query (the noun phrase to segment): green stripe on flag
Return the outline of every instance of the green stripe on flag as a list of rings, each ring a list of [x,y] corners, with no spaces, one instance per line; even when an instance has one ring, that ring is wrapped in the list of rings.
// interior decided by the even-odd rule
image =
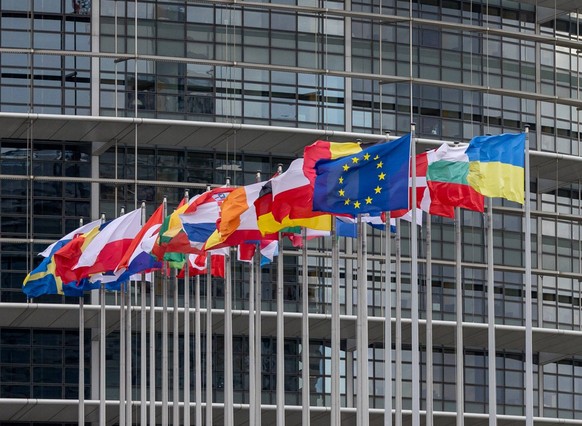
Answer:
[[[469,162],[461,162],[441,160],[431,163],[430,163],[427,170],[427,181],[431,181],[453,183],[464,185],[468,185],[467,177],[469,170]]]

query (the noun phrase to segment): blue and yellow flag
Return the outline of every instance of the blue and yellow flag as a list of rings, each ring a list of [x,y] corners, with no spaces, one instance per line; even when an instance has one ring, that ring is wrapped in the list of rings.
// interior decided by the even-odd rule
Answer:
[[[525,133],[517,134],[504,134],[493,136],[479,136],[472,139],[467,147],[466,154],[470,163],[467,178],[469,185],[482,195],[490,197],[498,197],[523,204],[525,196],[524,174],[525,166],[525,146],[526,140]]]
[[[379,214],[385,211],[401,209],[408,209],[409,197],[408,183],[410,159],[410,135],[406,135],[395,141],[374,145],[357,153],[345,156],[335,160],[322,159],[315,164],[316,174],[313,202],[313,210],[337,214]]]

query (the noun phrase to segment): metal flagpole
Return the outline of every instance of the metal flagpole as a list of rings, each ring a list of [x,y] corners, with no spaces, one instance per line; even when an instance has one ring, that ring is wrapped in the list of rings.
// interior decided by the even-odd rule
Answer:
[[[224,422],[226,426],[234,426],[234,414],[233,405],[234,401],[233,394],[233,341],[232,318],[232,281],[231,258],[230,248],[228,253],[225,257],[225,279],[224,302],[224,348],[225,352],[224,361],[225,364],[224,369]]]
[[[302,325],[302,380],[303,384],[302,391],[302,426],[310,426],[310,384],[309,337],[309,297],[308,268],[307,245],[307,232],[305,228],[302,228],[303,245],[302,250],[302,263],[303,267],[302,274]]]
[[[209,252],[207,255],[207,269],[206,292],[206,413],[206,425],[213,425],[213,414],[212,410],[213,392],[213,382],[212,359],[213,354],[212,337],[212,293],[211,256]]]
[[[332,264],[331,297],[331,425],[337,425],[341,424],[340,400],[340,350],[341,328],[340,324],[339,265],[339,244],[335,220],[336,219],[332,219],[331,239],[332,243],[332,255],[331,260]]]
[[[411,160],[412,192],[411,201],[412,207],[411,234],[411,241],[410,246],[412,263],[411,266],[411,342],[412,346],[411,350],[412,374],[412,426],[420,426],[420,379],[419,322],[418,270],[418,246],[416,218],[417,214],[416,169],[416,147],[415,124],[411,123],[411,156]]]
[[[132,425],[132,397],[133,399],[132,390],[132,308],[131,297],[132,293],[131,280],[127,280],[127,285],[126,304],[127,302],[126,319],[126,331],[125,335],[126,339],[126,364],[125,371],[126,375],[125,379],[126,389],[126,422],[128,425]]]
[[[105,426],[106,422],[106,388],[105,384],[106,376],[105,372],[106,368],[105,346],[106,344],[106,327],[105,320],[106,322],[105,297],[105,285],[103,282],[100,287],[100,345],[99,343],[100,353],[99,388],[100,399],[99,412],[99,422],[100,426]],[[105,216],[103,213],[101,219],[103,224],[105,221]]]
[[[125,313],[126,305],[125,299],[126,297],[126,292],[125,288],[126,283],[121,283],[120,302],[119,306],[120,310],[120,320],[119,333],[120,331],[119,343],[120,347],[119,352],[119,398],[120,402],[119,407],[119,426],[125,426],[125,414],[126,392],[125,378],[126,356],[126,311]]]
[[[391,241],[390,218],[389,210],[386,214],[385,237],[385,266],[384,311],[384,399],[384,426],[392,426],[392,335],[391,318],[392,314],[391,307],[391,278],[392,274],[391,265]]]
[[[258,242],[252,266],[255,270],[255,292],[254,296],[255,302],[255,328],[254,326],[255,339],[253,343],[255,345],[254,352],[255,359],[252,360],[254,369],[255,381],[254,397],[255,403],[254,424],[260,426],[262,422],[262,414],[261,410],[262,398],[262,318],[261,314],[262,306],[262,286],[261,275],[262,271],[261,266],[260,244]],[[256,175],[256,182],[261,182],[261,173],[259,170]],[[278,251],[282,251],[281,246]]]
[[[126,347],[126,297],[127,297],[126,290],[126,283],[122,283],[120,290],[120,300],[119,305],[120,319],[119,332],[120,334],[119,339],[120,343],[119,358],[119,398],[120,402],[119,407],[119,426],[125,426],[125,422],[126,418],[125,414],[126,394],[126,383],[125,378],[126,358],[127,354]],[[124,209],[122,207],[120,215],[124,215]]]
[[[195,337],[194,341],[195,357],[195,403],[196,401],[195,410],[195,425],[202,425],[202,382],[201,343],[201,334],[200,293],[200,275],[196,275],[195,287]]]
[[[365,224],[362,222],[361,215],[357,216],[357,231],[358,251],[357,255],[358,285],[357,323],[356,321],[357,335],[358,367],[358,405],[357,409],[358,415],[358,425],[365,426],[369,425],[369,386],[368,382],[369,378],[368,371],[368,316],[367,293],[367,238]]]
[[[150,323],[149,335],[150,339],[149,344],[149,353],[150,357],[149,362],[149,380],[150,384],[149,395],[149,421],[152,426],[156,424],[156,381],[157,377],[156,372],[156,325],[155,302],[155,275],[152,274],[152,280],[150,286]],[[163,216],[165,217],[165,206]],[[145,357],[145,352],[141,355]],[[164,200],[164,207],[165,205],[165,198]]]
[[[433,365],[433,314],[432,310],[433,306],[432,295],[432,254],[431,215],[428,213],[425,227],[426,233],[426,271],[425,275],[426,283],[426,368],[426,426],[433,426],[433,412],[434,408],[433,397],[434,384]]]
[[[169,420],[168,403],[168,387],[169,383],[168,360],[168,286],[169,282],[168,277],[168,267],[167,262],[163,262],[164,273],[162,279],[162,329],[161,368],[162,384],[161,388],[162,404],[162,408],[161,419],[162,425],[168,425]]]
[[[396,289],[396,314],[395,337],[395,382],[397,391],[395,397],[395,426],[402,426],[403,421],[402,414],[402,281],[401,274],[402,270],[401,259],[401,228],[400,219],[396,219],[395,254],[395,267]]]
[[[141,285],[140,328],[140,424],[146,426],[147,426],[147,409],[146,405],[147,395],[147,333],[146,310],[146,290],[145,273],[141,273]],[[142,224],[146,224],[146,215],[145,202],[142,202]]]
[[[256,426],[261,426],[262,420],[262,413],[261,409],[262,399],[262,317],[261,313],[262,309],[262,279],[261,275],[262,271],[260,261],[260,253],[255,256],[255,262],[253,266],[256,268],[255,277],[256,281],[255,286],[255,310],[256,308],[255,319],[256,322],[255,327],[255,352],[254,369],[256,377],[255,380],[256,385],[255,394],[256,405],[255,422]]]
[[[456,254],[455,267],[456,271],[455,275],[456,281],[456,349],[456,402],[457,400],[456,408],[457,412],[456,419],[456,425],[460,426],[464,425],[464,372],[463,327],[463,298],[462,275],[462,268],[461,264],[462,260],[461,233],[462,220],[459,206],[455,208],[455,250]]]
[[[524,246],[525,252],[525,408],[526,426],[533,426],[533,413],[534,409],[533,402],[533,355],[532,314],[532,274],[531,251],[531,216],[530,193],[530,171],[529,148],[529,126],[525,126],[525,161],[524,165],[525,193],[525,219],[525,242]]]
[[[78,375],[79,403],[78,418],[79,424],[83,424],[85,421],[85,375],[84,371],[85,367],[84,350],[85,331],[84,316],[84,294],[79,297],[79,366]],[[83,220],[82,217],[79,221],[79,227],[83,227]]]
[[[496,345],[495,322],[494,268],[493,247],[493,218],[492,209],[493,205],[491,197],[487,197],[487,209],[486,213],[487,229],[486,239],[487,249],[487,300],[488,322],[488,383],[489,387],[488,392],[489,422],[489,426],[497,426],[497,403],[496,380]]]
[[[255,346],[254,341],[256,337],[255,332],[255,320],[254,313],[255,305],[254,294],[255,290],[254,288],[255,284],[254,279],[254,258],[253,256],[249,265],[249,291],[248,289],[249,301],[248,309],[249,315],[248,321],[249,333],[248,337],[249,355],[249,425],[255,425],[256,409],[256,398],[255,387],[257,386],[256,381],[256,376],[254,368],[255,350]],[[254,257],[258,254],[255,251]]]
[[[186,254],[186,262],[184,268],[184,313],[183,324],[184,340],[183,363],[183,375],[184,379],[183,390],[184,409],[183,416],[183,425],[190,425],[190,371],[191,373],[190,362],[190,288],[189,265],[189,256]],[[197,341],[194,342],[197,346]]]
[[[255,252],[249,266],[249,289],[248,293],[249,303],[248,307],[249,313],[248,323],[249,329],[248,343],[249,347],[249,424],[252,425],[256,424],[256,411],[257,397],[255,389],[257,386],[257,380],[256,365],[254,361],[256,356],[256,350],[255,339],[257,338],[255,330],[255,259],[257,255],[260,257],[260,244],[257,242]],[[259,170],[256,174],[256,182],[260,182],[261,174]]]
[[[279,254],[277,258],[277,317],[276,326],[277,330],[276,343],[276,369],[277,373],[276,386],[276,422],[277,426],[283,426],[285,423],[285,418],[284,367],[284,304],[283,292],[284,288],[283,279],[283,254],[281,234],[279,232]]]
[[[172,421],[174,425],[180,425],[179,399],[180,390],[179,387],[179,373],[180,369],[179,358],[179,318],[178,301],[179,297],[178,274],[178,269],[173,268],[173,283],[174,281],[173,290],[173,324],[172,341],[173,345],[172,376],[172,389],[173,393],[172,398]]]

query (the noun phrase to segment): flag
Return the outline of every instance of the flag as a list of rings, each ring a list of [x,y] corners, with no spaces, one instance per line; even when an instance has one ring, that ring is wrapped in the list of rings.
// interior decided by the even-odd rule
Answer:
[[[310,203],[305,203],[305,194],[311,191],[311,184],[304,174],[303,169],[303,159],[297,159],[292,162],[287,171],[273,178],[265,183],[255,203],[259,228],[264,235],[278,232],[286,228],[297,227],[303,227],[321,230],[331,230],[331,215],[313,211]]]
[[[176,209],[176,210],[166,217],[161,225],[158,238],[152,249],[151,253],[156,259],[161,260],[176,261],[177,257],[181,258],[183,263],[186,257],[178,254],[189,253],[199,253],[199,251],[191,248],[190,243],[186,234],[183,230],[182,223],[179,216],[188,208],[189,204],[201,195],[197,195],[188,200],[184,197]],[[179,253],[175,255],[169,253]]]
[[[48,294],[63,294],[62,287],[62,280],[56,274],[56,263],[53,255],[49,255],[33,270],[24,278],[22,290],[28,298],[33,298]]]
[[[365,149],[356,154],[350,155],[334,160],[319,160],[315,166],[317,175],[315,180],[313,200],[313,210],[339,214],[357,215],[367,213],[374,215],[379,215],[384,211],[408,208],[408,183],[410,159],[410,135],[406,135],[395,141],[375,145]]]
[[[38,254],[46,258],[58,250],[73,239],[75,237],[81,234],[88,232],[102,223],[101,219],[98,219],[80,227],[72,231],[63,237],[59,240],[53,243],[43,250],[44,251]]]
[[[303,167],[305,176],[312,185],[315,183],[316,177],[315,167],[317,162],[321,160],[335,160],[349,155],[356,154],[362,151],[360,143],[354,142],[347,142],[343,143],[318,140],[304,149],[304,162]]]
[[[228,248],[224,248],[222,249],[214,250],[210,251],[211,257],[211,275],[215,277],[225,278],[225,257],[228,253]],[[197,254],[188,254],[188,262],[190,269],[190,276],[203,275],[207,273],[207,252]],[[183,268],[178,274],[178,278],[185,278],[185,271]]]
[[[357,237],[357,221],[355,218],[345,217],[341,217],[337,216],[335,221],[336,227],[336,234],[339,236],[355,238]],[[381,230],[385,230],[385,221],[386,219],[384,215],[376,216],[371,216],[367,215],[362,217],[362,222],[366,223],[374,228]]]
[[[316,178],[315,164],[320,160],[334,160],[348,155],[357,153],[362,151],[360,143],[352,142],[347,142],[343,143],[318,140],[304,149],[303,170],[303,178],[295,170],[296,165],[289,166],[293,174],[294,178],[289,180],[289,186],[285,186],[286,182],[280,181],[281,186],[275,187],[275,194],[291,189],[295,190],[287,194],[281,200],[275,199],[274,201],[273,212],[275,219],[280,221],[287,216],[291,219],[305,217],[309,217],[313,212],[313,201],[314,185]]]
[[[427,153],[428,165],[426,173],[426,180],[429,191],[421,201],[425,210],[432,214],[454,218],[454,208],[459,207],[470,210],[484,212],[484,197],[473,188],[467,181],[470,165],[469,160],[466,154],[467,146],[461,147],[449,147],[446,143],[437,149]]]
[[[239,187],[232,191],[229,196],[225,199],[221,206],[221,216],[217,224],[217,228],[204,244],[204,250],[228,246],[235,246],[242,243],[248,242],[259,241],[263,239],[275,239],[275,236],[263,236],[258,227],[257,216],[256,209],[254,203],[256,201],[265,182],[260,182],[253,184]]]
[[[73,282],[80,284],[84,270],[86,269],[82,268],[74,269],[81,255],[87,247],[100,232],[112,222],[108,221],[103,223],[98,227],[76,237],[67,244],[57,251],[54,254],[56,266],[56,274],[61,278],[62,282],[67,284]]]
[[[109,225],[102,230],[85,248],[79,258],[73,270],[84,268],[80,278],[99,273],[113,271],[116,269],[123,256],[141,229],[141,209],[137,209],[111,221]]]
[[[467,156],[470,163],[467,181],[476,191],[485,196],[503,198],[523,204],[525,197],[524,175],[525,161],[525,146],[526,140],[524,132],[517,134],[504,134],[493,136],[479,136],[472,139],[466,151]]]
[[[140,230],[121,259],[117,267],[117,271],[122,271],[124,276],[128,278],[132,275],[153,269],[158,269],[162,267],[161,262],[157,261],[150,253],[158,236],[159,230],[163,220],[163,205],[160,205]]]
[[[220,207],[229,194],[235,189],[231,187],[219,187],[206,192],[195,198],[179,216],[183,229],[188,238],[191,247],[202,249],[202,246],[217,228],[216,223],[220,216]]]
[[[64,290],[63,280],[58,271],[59,258],[57,255],[62,249],[66,249],[73,242],[84,241],[86,234],[95,234],[99,232],[99,226],[103,222],[100,220],[96,220],[73,231],[48,247],[40,255],[47,255],[38,266],[26,276],[23,282],[23,292],[30,298],[38,297],[46,294],[67,294]]]

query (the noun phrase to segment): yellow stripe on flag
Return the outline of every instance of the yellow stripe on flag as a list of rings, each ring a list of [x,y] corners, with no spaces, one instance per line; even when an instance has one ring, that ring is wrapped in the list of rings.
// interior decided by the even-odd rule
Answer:
[[[499,197],[522,204],[524,203],[525,194],[524,179],[524,168],[498,162],[471,162],[469,166],[469,172],[467,178],[468,183],[478,192],[484,196],[493,197]]]
[[[344,143],[340,142],[331,142],[329,146],[330,154],[331,155],[330,159],[335,159],[353,154],[362,151],[360,143],[354,142],[348,142]]]
[[[285,228],[294,227],[298,226],[316,230],[329,231],[331,230],[331,215],[320,215],[309,218],[290,219],[287,215],[282,222],[278,222],[273,216],[271,212],[258,217],[258,227],[263,235],[275,233]]]

